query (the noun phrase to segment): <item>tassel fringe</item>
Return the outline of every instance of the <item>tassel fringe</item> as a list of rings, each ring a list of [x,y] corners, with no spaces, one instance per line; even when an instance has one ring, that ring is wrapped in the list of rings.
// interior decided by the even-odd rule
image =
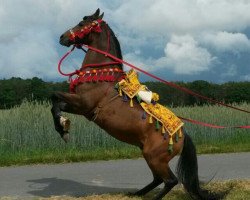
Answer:
[[[120,87],[119,90],[119,96],[122,96],[122,91]]]
[[[160,128],[160,125],[158,120],[156,120],[156,124],[155,124],[157,132]]]
[[[131,108],[134,107],[133,104],[133,99],[131,97],[130,102],[130,106]]]
[[[126,102],[128,101],[128,98],[126,94],[124,94],[123,97],[123,101]]]
[[[179,134],[175,133],[175,141],[178,142],[179,140]]]
[[[172,153],[173,151],[173,143],[172,134],[170,137],[168,148],[169,153]]]
[[[153,123],[153,119],[151,118],[153,118],[151,114],[149,118],[149,123],[152,124]]]
[[[182,130],[182,129],[183,128],[180,128],[178,134],[180,139],[183,135]]]

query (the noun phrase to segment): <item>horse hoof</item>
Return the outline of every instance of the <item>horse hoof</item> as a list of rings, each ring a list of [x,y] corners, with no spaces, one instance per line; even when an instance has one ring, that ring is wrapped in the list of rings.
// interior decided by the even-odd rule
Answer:
[[[65,133],[62,138],[65,142],[66,143],[68,143],[70,136],[69,138],[69,133]]]
[[[63,128],[64,133],[65,132],[68,132],[70,128],[70,123],[71,123],[69,119],[61,116],[60,119],[60,123]]]

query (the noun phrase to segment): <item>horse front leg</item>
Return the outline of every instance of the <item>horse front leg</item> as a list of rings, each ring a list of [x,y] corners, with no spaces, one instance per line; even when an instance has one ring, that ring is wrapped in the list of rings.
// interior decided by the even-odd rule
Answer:
[[[51,111],[53,118],[56,131],[57,131],[65,142],[68,142],[69,138],[70,120],[67,118],[62,116],[62,115],[61,111],[76,114],[81,114],[78,109],[81,101],[79,96],[75,94],[64,93],[60,92],[55,92],[51,97],[52,102],[52,106]]]

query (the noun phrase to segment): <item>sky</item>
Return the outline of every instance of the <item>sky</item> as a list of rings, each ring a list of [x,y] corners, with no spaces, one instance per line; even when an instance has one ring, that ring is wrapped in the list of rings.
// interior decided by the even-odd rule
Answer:
[[[58,41],[61,34],[78,24],[85,15],[93,14],[98,7],[104,14],[104,18],[116,35],[120,43],[124,60],[134,64],[139,67],[169,81],[184,81],[205,80],[211,82],[221,83],[229,81],[250,81],[250,0],[244,0],[144,0],[38,0],[0,0],[0,79],[6,79],[12,77],[31,78],[36,76],[48,81],[61,81],[67,79],[59,74],[57,70],[57,63],[61,56],[66,53],[69,49],[60,45]],[[80,52],[74,52],[63,64],[63,71],[70,72],[80,67],[84,54]],[[140,75],[142,81],[149,80],[146,76]],[[125,70],[130,69],[125,66]]]

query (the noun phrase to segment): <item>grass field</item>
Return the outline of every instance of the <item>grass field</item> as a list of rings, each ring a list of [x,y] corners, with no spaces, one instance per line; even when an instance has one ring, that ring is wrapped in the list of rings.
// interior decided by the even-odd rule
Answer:
[[[131,158],[140,156],[140,152],[137,148],[118,141],[107,134],[93,123],[88,121],[84,117],[66,114],[72,121],[71,140],[67,145],[62,141],[59,135],[54,129],[53,120],[50,111],[51,105],[46,102],[41,103],[33,102],[35,103],[24,102],[21,106],[6,110],[0,110],[0,166],[15,164],[43,163],[52,162],[66,162],[104,159],[127,158]],[[193,125],[186,123],[186,129],[193,139],[197,147],[199,153],[212,153],[229,152],[250,151],[250,137],[249,130],[237,129],[214,129]],[[250,118],[248,114],[226,108],[215,106],[204,106],[202,107],[190,107],[176,108],[172,109],[176,114],[184,117],[191,118],[210,123],[228,126],[239,125],[250,125]],[[250,104],[242,104],[237,106],[245,109],[250,110]]]

